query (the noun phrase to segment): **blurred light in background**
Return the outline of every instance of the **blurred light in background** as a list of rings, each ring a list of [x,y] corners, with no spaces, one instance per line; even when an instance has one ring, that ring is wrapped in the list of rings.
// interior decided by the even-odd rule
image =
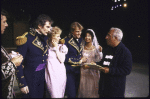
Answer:
[[[127,3],[125,3],[124,2],[123,7],[127,7]]]

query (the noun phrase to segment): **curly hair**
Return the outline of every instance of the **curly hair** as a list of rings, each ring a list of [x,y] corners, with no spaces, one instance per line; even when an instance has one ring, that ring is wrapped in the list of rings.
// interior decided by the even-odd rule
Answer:
[[[50,32],[49,31],[47,35],[49,39],[50,39],[56,35],[57,34],[61,34],[62,32],[62,30],[57,26],[55,26],[55,28],[54,26]]]
[[[45,22],[49,21],[51,25],[52,23],[53,25],[53,21],[48,15],[42,14],[40,15],[39,15],[33,24],[33,27],[37,29],[39,24],[40,25],[43,27],[44,27],[45,23]]]

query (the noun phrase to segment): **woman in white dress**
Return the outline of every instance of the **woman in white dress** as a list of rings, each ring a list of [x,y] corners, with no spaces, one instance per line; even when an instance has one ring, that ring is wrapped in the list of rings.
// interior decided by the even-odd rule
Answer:
[[[102,48],[98,43],[97,39],[93,30],[91,29],[87,29],[87,31],[85,33],[85,43],[84,48],[82,54],[82,62],[83,66],[81,68],[80,84],[78,93],[78,97],[81,98],[99,98],[98,90],[99,86],[98,85],[100,77],[100,73],[99,70],[94,69],[87,67],[89,66],[83,65],[86,64],[97,64],[95,63],[101,61],[103,55],[102,52]]]
[[[64,63],[65,59],[65,55],[67,54],[68,50],[68,48],[63,44],[58,44],[60,39],[60,35],[62,31],[61,29],[57,27],[53,27],[51,31],[48,35],[48,42],[49,46],[48,53],[47,66],[45,70],[45,76],[47,87],[48,92],[52,99],[53,98],[64,98],[65,89],[66,83],[66,71]]]

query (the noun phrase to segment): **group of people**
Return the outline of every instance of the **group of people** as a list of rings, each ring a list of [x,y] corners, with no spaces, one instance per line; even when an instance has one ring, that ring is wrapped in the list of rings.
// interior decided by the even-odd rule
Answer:
[[[67,95],[67,98],[90,98],[113,97],[124,97],[125,89],[126,75],[130,74],[132,67],[132,56],[130,52],[121,41],[123,36],[121,29],[112,27],[106,36],[106,41],[108,46],[109,47],[103,50],[99,44],[95,32],[91,29],[87,29],[84,34],[81,38],[83,27],[79,22],[73,22],[70,27],[70,32],[67,37],[61,39],[60,37],[62,30],[57,26],[52,27],[53,21],[50,17],[44,14],[40,14],[37,18],[32,27],[29,31],[20,36],[16,38],[16,42],[17,48],[16,52],[17,56],[12,57],[12,52],[8,54],[4,47],[1,46],[1,52],[3,56],[1,68],[2,74],[2,96],[6,98],[11,98],[15,97],[13,93],[13,86],[15,73],[18,83],[18,85],[22,93],[22,98],[44,98],[42,97],[51,98],[64,98],[65,94]],[[3,34],[5,29],[8,25],[6,21],[7,21],[7,12],[2,9],[1,12],[1,34]],[[97,69],[91,67],[96,66],[99,65],[103,67]],[[87,64],[92,64],[90,66]]]

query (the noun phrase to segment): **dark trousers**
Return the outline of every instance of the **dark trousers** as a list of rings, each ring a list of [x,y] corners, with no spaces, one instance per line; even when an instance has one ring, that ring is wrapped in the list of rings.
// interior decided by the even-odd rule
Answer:
[[[76,98],[78,91],[80,80],[80,73],[75,73],[71,72],[73,73],[67,73],[67,81],[66,85],[67,97],[70,98]]]

